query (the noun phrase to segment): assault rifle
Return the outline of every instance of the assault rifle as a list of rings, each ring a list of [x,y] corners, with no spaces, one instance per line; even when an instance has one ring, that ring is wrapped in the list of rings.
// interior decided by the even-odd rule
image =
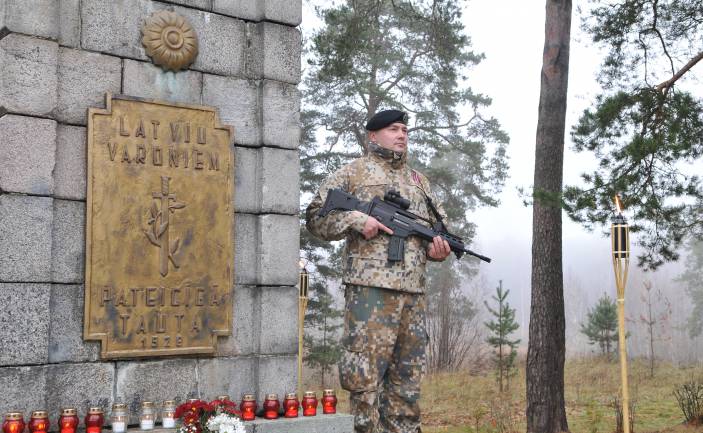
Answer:
[[[418,221],[429,221],[408,211],[410,201],[402,197],[397,191],[391,190],[386,193],[383,199],[377,196],[369,202],[361,201],[354,196],[340,189],[332,189],[328,191],[324,205],[317,215],[323,217],[333,210],[357,210],[373,217],[393,231],[389,245],[388,260],[394,262],[403,260],[405,240],[408,236],[414,235],[431,242],[435,236],[440,236],[448,242],[451,250],[459,259],[465,253],[490,263],[491,259],[474,252],[468,249],[461,238],[448,232],[441,220],[432,228],[423,225]]]

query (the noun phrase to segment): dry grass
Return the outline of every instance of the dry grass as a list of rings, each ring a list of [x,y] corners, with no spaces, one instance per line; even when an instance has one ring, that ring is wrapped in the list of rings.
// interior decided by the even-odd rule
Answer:
[[[525,412],[525,381],[523,368],[513,380],[509,391],[499,394],[492,374],[473,376],[461,372],[436,374],[426,377],[422,386],[423,433],[475,433],[478,419],[479,433],[498,432],[522,432],[526,431]],[[619,363],[590,358],[567,362],[565,372],[567,415],[571,433],[610,433],[615,431],[615,413],[611,403],[619,391]],[[645,362],[634,361],[630,365],[630,393],[635,402],[635,433],[703,433],[703,426],[695,427],[681,425],[683,418],[672,392],[674,386],[694,377],[703,378],[703,368],[684,369],[666,365],[658,365],[654,379],[649,378],[649,371]],[[340,411],[348,412],[348,395],[339,390]]]

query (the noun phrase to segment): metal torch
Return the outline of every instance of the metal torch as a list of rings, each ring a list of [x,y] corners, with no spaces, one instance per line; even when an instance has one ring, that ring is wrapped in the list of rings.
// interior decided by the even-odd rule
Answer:
[[[301,397],[303,393],[302,384],[303,347],[303,341],[304,323],[306,308],[308,300],[309,275],[306,268],[303,259],[299,263],[301,270],[299,276],[299,298],[298,321],[298,392],[298,396]]]
[[[630,245],[629,234],[629,226],[625,218],[622,213],[623,208],[620,197],[617,194],[614,198],[618,213],[613,220],[611,227],[612,255],[614,272],[617,291],[618,322],[619,334],[619,353],[621,370],[622,400],[623,432],[630,433],[629,400],[627,362],[627,357],[624,302],[625,300],[625,288],[628,274],[629,264]]]

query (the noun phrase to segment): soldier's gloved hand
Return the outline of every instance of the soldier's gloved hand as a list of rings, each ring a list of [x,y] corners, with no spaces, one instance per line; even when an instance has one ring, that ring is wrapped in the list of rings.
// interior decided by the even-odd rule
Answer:
[[[373,217],[369,215],[364,225],[362,232],[361,232],[366,240],[372,239],[378,235],[379,229],[391,235],[393,234],[393,231]]]
[[[428,256],[433,260],[442,261],[448,257],[451,252],[450,246],[447,241],[440,236],[434,236],[432,243],[428,247]]]

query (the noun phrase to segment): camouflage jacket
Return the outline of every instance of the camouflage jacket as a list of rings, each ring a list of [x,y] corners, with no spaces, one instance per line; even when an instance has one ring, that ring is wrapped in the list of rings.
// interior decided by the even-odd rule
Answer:
[[[400,158],[372,143],[368,155],[357,159],[346,165],[326,179],[308,207],[306,213],[307,228],[314,235],[326,240],[346,240],[343,256],[343,283],[385,288],[414,293],[423,293],[425,286],[425,266],[427,259],[427,242],[415,236],[409,237],[405,243],[404,261],[392,263],[387,260],[390,236],[381,232],[371,240],[365,240],[361,232],[367,219],[366,215],[344,211],[334,211],[323,218],[318,217],[317,213],[323,205],[329,189],[340,188],[364,201],[370,201],[376,196],[383,197],[388,190],[394,189],[411,202],[410,212],[434,222],[435,218],[427,205],[426,194],[432,199],[444,219],[445,214],[430,190],[429,182],[425,176],[407,166],[405,154]]]

